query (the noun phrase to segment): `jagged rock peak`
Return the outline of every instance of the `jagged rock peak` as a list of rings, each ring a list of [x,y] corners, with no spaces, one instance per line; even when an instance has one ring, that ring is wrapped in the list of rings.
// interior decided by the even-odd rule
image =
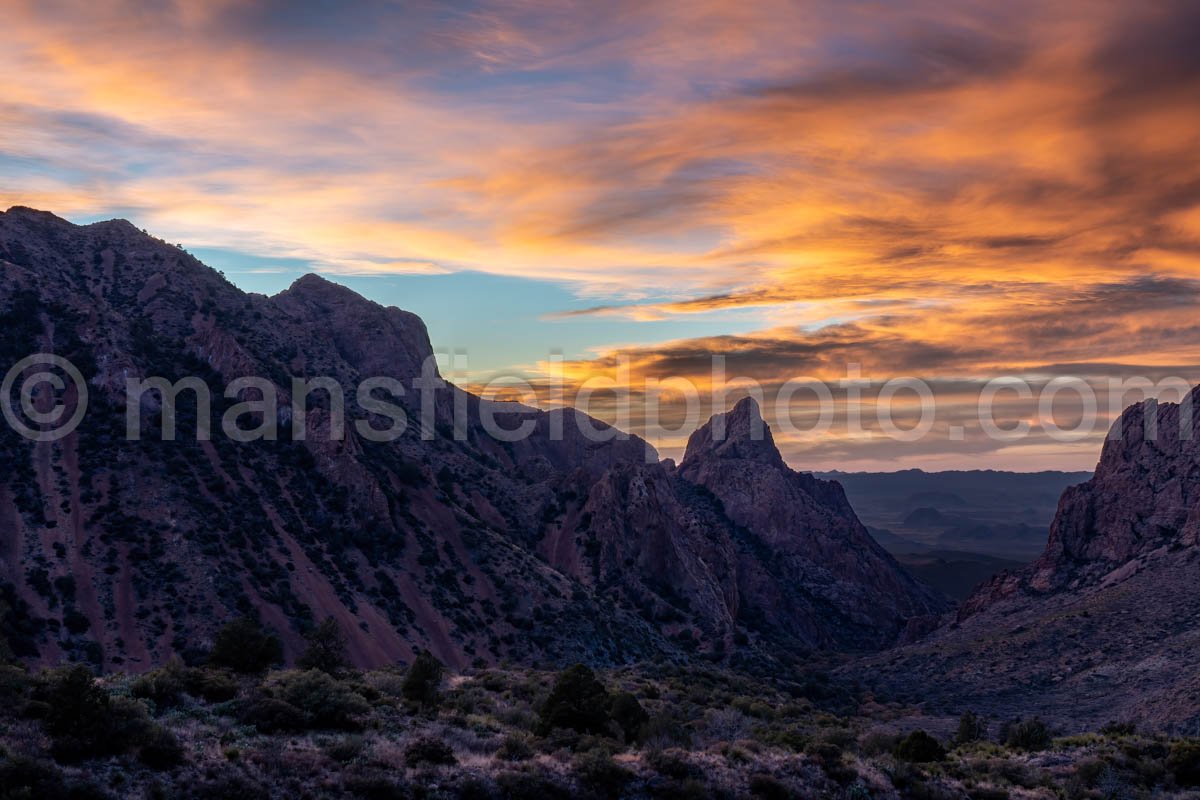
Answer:
[[[719,458],[744,459],[783,465],[783,460],[775,444],[769,427],[762,417],[758,403],[752,396],[741,399],[729,412],[714,415],[709,421],[694,432],[689,439],[683,463],[712,456]]]
[[[342,356],[365,374],[399,376],[406,379],[419,375],[426,360],[432,356],[432,348],[425,324],[416,314],[393,307],[386,307],[363,297],[347,287],[310,273],[299,278],[286,290],[269,299],[271,304],[308,323],[336,342]]]

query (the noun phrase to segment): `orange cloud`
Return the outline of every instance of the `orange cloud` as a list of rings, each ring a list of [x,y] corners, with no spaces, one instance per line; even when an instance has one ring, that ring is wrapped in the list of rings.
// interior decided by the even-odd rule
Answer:
[[[870,4],[763,2],[480,3],[467,10],[370,2],[339,8],[301,2],[62,2],[9,2],[0,14],[0,68],[7,79],[0,120],[0,203],[43,206],[65,214],[123,213],[172,240],[306,260],[343,274],[477,270],[566,283],[597,302],[587,314],[629,319],[627,340],[637,342],[637,322],[708,316],[715,336],[653,348],[626,347],[636,377],[674,374],[709,349],[725,349],[756,377],[839,374],[847,359],[887,374],[910,372],[963,377],[1058,363],[1165,366],[1198,364],[1194,323],[1200,267],[1200,67],[1193,39],[1200,13],[1189,3]],[[601,347],[597,357],[567,365],[572,382],[608,371],[617,349]],[[755,314],[759,333],[721,337],[721,313]]]

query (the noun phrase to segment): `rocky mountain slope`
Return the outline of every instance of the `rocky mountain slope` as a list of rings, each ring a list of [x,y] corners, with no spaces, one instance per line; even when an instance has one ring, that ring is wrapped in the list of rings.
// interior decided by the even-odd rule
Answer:
[[[783,460],[753,398],[745,398],[728,413],[716,417],[691,436],[678,472],[684,479],[711,492],[721,503],[726,517],[749,534],[759,552],[773,554],[757,562],[768,571],[760,575],[746,568],[742,593],[755,604],[755,612],[776,620],[805,640],[839,648],[871,649],[886,645],[907,620],[946,605],[945,601],[910,578],[868,533],[851,508],[840,485],[790,470]]]
[[[791,473],[771,444],[741,435],[748,406],[731,414],[731,440],[711,447],[702,431],[679,469],[660,461],[646,443],[568,410],[546,412],[487,403],[446,383],[433,391],[429,414],[422,414],[420,374],[432,351],[423,323],[412,314],[376,305],[335,284],[310,275],[275,297],[245,294],[186,253],[119,220],[78,227],[44,212],[15,208],[0,216],[0,366],[40,351],[70,358],[87,379],[90,399],[84,424],[60,441],[31,442],[0,425],[0,627],[20,656],[45,662],[71,657],[105,668],[143,669],[176,653],[200,655],[218,626],[234,615],[253,614],[280,632],[289,658],[313,622],[332,616],[349,635],[351,655],[360,666],[386,664],[426,647],[454,667],[477,661],[616,663],[659,656],[757,660],[824,646],[861,650],[893,641],[909,617],[944,611],[945,601],[912,581],[869,539],[836,485]],[[197,435],[208,415],[186,392],[179,404],[176,441],[162,441],[162,407],[153,393],[130,411],[125,380],[154,376],[174,381],[196,375],[212,388],[215,421],[238,403],[262,399],[256,391],[225,397],[222,389],[241,376],[268,377],[279,397],[279,441],[233,441],[215,425],[211,441]],[[385,429],[390,421],[348,402],[345,439],[327,435],[339,412],[330,395],[316,390],[293,435],[292,377],[328,377],[353,390],[366,377],[388,376],[405,390],[371,396],[406,409],[409,424],[396,442],[372,442],[354,423]],[[488,434],[480,411],[490,412],[505,431],[531,425],[532,435],[507,443]],[[58,402],[73,410],[77,392],[36,398],[44,411]],[[251,431],[269,420],[254,410],[239,416],[239,427]],[[127,414],[141,422],[141,440],[125,440]],[[581,420],[604,434],[602,442],[581,433]]]
[[[1116,719],[1192,732],[1200,731],[1200,679],[1193,665],[1200,638],[1200,548],[1196,548],[1200,519],[1200,443],[1186,433],[1196,421],[1198,387],[1183,404],[1146,402],[1127,408],[1107,440],[1093,478],[1064,492],[1042,557],[1023,570],[1001,574],[979,588],[947,623],[927,639],[848,669],[884,693],[919,699],[946,710],[970,706],[1002,715],[1039,713],[1077,729]],[[1149,415],[1156,416],[1156,435],[1147,435]]]

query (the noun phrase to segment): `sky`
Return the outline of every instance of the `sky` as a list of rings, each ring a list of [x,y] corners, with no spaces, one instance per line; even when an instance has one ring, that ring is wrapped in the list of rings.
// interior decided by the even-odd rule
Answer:
[[[273,294],[311,270],[424,317],[438,349],[463,352],[452,379],[481,390],[497,376],[523,377],[542,402],[560,374],[571,396],[584,384],[628,386],[644,401],[647,379],[684,378],[705,395],[693,410],[682,389],[660,395],[662,426],[650,439],[676,457],[696,418],[726,404],[708,396],[716,354],[728,375],[752,378],[765,388],[765,406],[795,423],[773,426],[788,461],[801,469],[1091,469],[1114,413],[1142,395],[1109,384],[1132,379],[1200,381],[1200,6],[1187,2],[654,2],[258,2],[254,0],[0,0],[0,207],[27,204],[81,222],[121,217],[185,247],[247,290]],[[888,379],[922,378],[938,405],[929,431],[914,441],[878,422],[880,388]],[[1001,428],[1029,424],[1026,436],[996,437],[978,419],[979,392],[1000,376],[1027,381],[1031,398],[1010,391],[994,415]],[[778,389],[797,377],[830,382],[835,420],[814,428],[811,392],[778,402]],[[599,391],[592,412],[645,432],[645,403],[625,416]],[[901,434],[913,426],[912,392],[899,390],[890,402]],[[1097,394],[1096,424],[1068,437],[1054,431],[1086,415],[1086,390]],[[858,401],[838,383],[850,375],[871,381]],[[1089,388],[1047,392],[1054,378],[1077,377]]]

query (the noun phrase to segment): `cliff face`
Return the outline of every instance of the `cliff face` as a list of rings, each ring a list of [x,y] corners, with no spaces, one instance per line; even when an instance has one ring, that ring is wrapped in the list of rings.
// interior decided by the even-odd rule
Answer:
[[[865,681],[891,693],[923,698],[940,705],[970,707],[1002,715],[1038,713],[1078,730],[1114,719],[1134,720],[1150,728],[1191,729],[1200,722],[1200,681],[1194,668],[1200,606],[1195,587],[1200,581],[1200,516],[1200,445],[1186,432],[1194,425],[1198,388],[1183,405],[1148,401],[1128,408],[1110,433],[1093,477],[1063,493],[1044,554],[1026,569],[997,576],[980,587],[961,607],[956,618],[920,642],[853,667]],[[1147,427],[1147,417],[1155,418],[1156,426]]]
[[[1064,491],[1042,556],[1022,572],[1000,575],[981,587],[959,610],[962,619],[1004,599],[1115,585],[1152,563],[1181,554],[1189,558],[1200,538],[1200,445],[1195,434],[1197,389],[1181,404],[1148,401],[1128,407],[1109,433],[1092,479]]]
[[[1127,408],[1109,436],[1092,480],[1068,490],[1062,498],[1045,553],[1039,561],[1031,582],[1036,588],[1045,589],[1098,579],[1138,558],[1161,550],[1195,547],[1200,535],[1200,441],[1195,434],[1197,390],[1183,404],[1146,402]]]
[[[611,435],[598,442],[580,432],[580,413],[491,405],[448,384],[434,390],[431,414],[422,414],[418,379],[432,349],[420,318],[394,308],[383,308],[319,277],[307,276],[276,297],[247,295],[187,254],[120,221],[77,227],[46,213],[17,208],[0,215],[0,367],[36,352],[60,354],[81,368],[91,396],[85,423],[61,441],[31,442],[0,425],[0,573],[4,630],[24,657],[47,662],[68,656],[110,668],[144,669],[176,652],[199,653],[221,622],[236,614],[253,614],[280,631],[291,656],[309,624],[332,615],[349,635],[352,658],[363,666],[405,659],[425,647],[453,665],[496,661],[613,663],[658,655],[761,658],[809,646],[877,647],[891,640],[906,616],[937,610],[942,602],[906,579],[866,536],[837,487],[789,471],[771,445],[755,462],[742,435],[673,471],[642,441],[584,417],[582,421]],[[398,440],[382,444],[362,435],[355,422],[385,429],[389,420],[348,403],[345,439],[327,436],[339,410],[323,391],[312,392],[299,437],[292,434],[292,377],[330,377],[351,391],[365,378],[387,376],[404,390],[374,397],[403,407],[409,423]],[[212,441],[197,438],[201,409],[186,392],[179,404],[177,441],[160,440],[161,404],[152,392],[139,408],[143,439],[126,441],[127,378],[201,378],[213,389]],[[268,378],[278,396],[280,440],[236,442],[219,433],[222,414],[249,396],[223,398],[223,387],[247,375]],[[750,515],[739,493],[749,471],[762,468],[780,517]],[[482,409],[507,430],[530,424],[532,435],[507,444],[485,432]],[[243,430],[266,422],[260,413],[238,416]],[[72,407],[71,391],[56,399]]]

